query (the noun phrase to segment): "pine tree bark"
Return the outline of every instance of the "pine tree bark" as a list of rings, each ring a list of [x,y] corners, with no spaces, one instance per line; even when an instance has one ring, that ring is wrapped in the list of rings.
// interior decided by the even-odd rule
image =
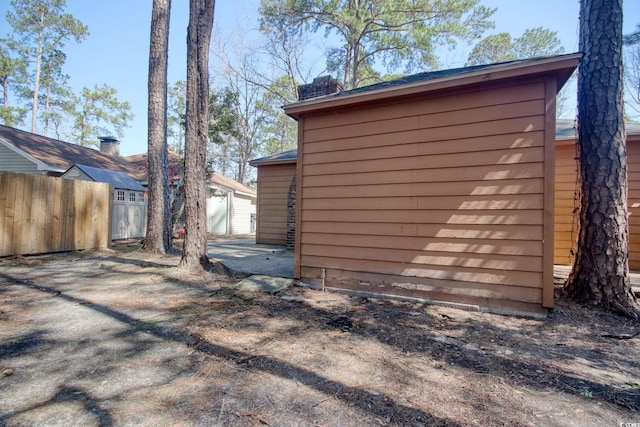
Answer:
[[[572,271],[565,287],[568,296],[634,318],[638,317],[638,306],[631,290],[628,262],[628,221],[626,141],[623,114],[622,16],[622,0],[580,0],[580,48],[584,55],[579,68],[578,93],[578,151],[581,194],[577,251]]]
[[[172,250],[170,193],[168,171],[167,112],[167,81],[169,29],[171,0],[153,0],[150,43],[148,91],[148,211],[146,237],[144,243],[144,250],[155,253],[166,253]]]
[[[215,0],[189,0],[189,22],[187,34],[187,81],[185,131],[185,167],[184,176],[185,202],[185,238],[180,266],[192,271],[199,270],[210,265],[207,253],[206,190],[206,151],[209,117],[209,79],[208,64],[210,42],[213,25]]]

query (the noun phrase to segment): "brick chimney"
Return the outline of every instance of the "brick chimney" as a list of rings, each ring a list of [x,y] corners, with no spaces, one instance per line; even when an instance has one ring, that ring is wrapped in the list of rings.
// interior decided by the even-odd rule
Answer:
[[[120,155],[120,141],[116,138],[112,136],[103,136],[98,138],[100,141],[100,151],[107,154],[111,154],[112,156],[119,157]]]
[[[342,85],[335,79],[330,76],[322,76],[314,79],[312,83],[298,86],[298,100],[300,101],[313,98],[331,94],[339,92],[343,90]]]

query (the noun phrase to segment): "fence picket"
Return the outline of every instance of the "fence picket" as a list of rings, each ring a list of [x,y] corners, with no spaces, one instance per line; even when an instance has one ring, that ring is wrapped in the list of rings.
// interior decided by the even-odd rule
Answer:
[[[107,247],[110,243],[111,201],[113,188],[110,184],[30,175],[8,172],[0,172],[0,256],[21,255]]]

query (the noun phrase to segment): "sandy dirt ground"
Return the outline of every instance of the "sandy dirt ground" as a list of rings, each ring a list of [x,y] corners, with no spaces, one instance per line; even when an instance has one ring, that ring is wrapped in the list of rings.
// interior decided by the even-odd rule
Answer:
[[[640,421],[640,323],[576,305],[560,298],[548,318],[539,320],[465,311],[432,305],[365,298],[318,291],[297,283],[278,293],[240,291],[235,285],[239,280],[222,274],[189,275],[176,268],[180,255],[154,256],[140,252],[137,244],[117,246],[111,251],[0,259],[0,426],[126,426],[130,425],[283,426],[613,426]]]

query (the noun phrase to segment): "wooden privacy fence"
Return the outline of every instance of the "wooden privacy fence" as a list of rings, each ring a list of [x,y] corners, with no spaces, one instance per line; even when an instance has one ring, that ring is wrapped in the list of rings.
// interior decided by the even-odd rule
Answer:
[[[113,186],[109,184],[6,172],[0,172],[0,256],[44,253],[108,247],[111,241],[111,217]]]

